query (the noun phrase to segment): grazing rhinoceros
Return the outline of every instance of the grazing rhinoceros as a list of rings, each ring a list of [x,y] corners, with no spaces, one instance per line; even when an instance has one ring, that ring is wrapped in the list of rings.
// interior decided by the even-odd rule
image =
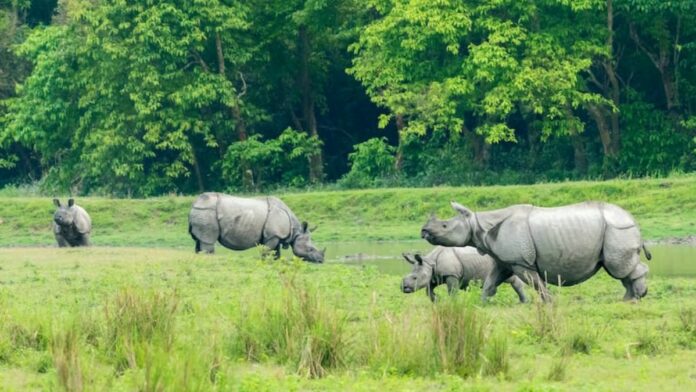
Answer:
[[[450,220],[437,220],[434,216],[422,227],[421,236],[432,244],[447,246],[474,246],[480,251],[493,257],[497,263],[484,283],[482,296],[484,300],[495,293],[498,285],[514,274],[537,289],[544,300],[550,299],[545,283],[568,286],[580,283],[591,277],[602,267],[614,278],[621,280],[626,290],[624,300],[639,299],[647,294],[646,278],[649,268],[639,260],[641,247],[649,260],[651,256],[644,245],[636,222],[630,214],[616,205],[602,202],[588,202],[553,208],[543,208],[530,205],[515,205],[503,209],[475,213],[460,204],[452,202],[452,206],[459,214]]]
[[[62,247],[89,246],[92,227],[91,219],[88,213],[81,207],[73,203],[75,199],[69,198],[67,207],[62,205],[58,199],[53,199],[54,205],[58,208],[55,212],[53,222],[54,234],[60,248]]]
[[[403,257],[414,266],[411,273],[404,277],[401,285],[403,293],[412,293],[425,287],[430,299],[434,302],[436,298],[434,289],[443,283],[447,284],[449,294],[454,294],[458,289],[466,290],[470,281],[477,280],[483,283],[495,265],[493,258],[487,255],[481,255],[474,247],[446,247],[438,246],[425,256],[417,254],[403,253]],[[523,282],[515,276],[511,276],[505,281],[511,284],[519,298],[520,302],[526,302],[526,297],[523,288]]]
[[[325,250],[320,251],[312,243],[307,223],[301,224],[289,207],[279,199],[274,197],[252,198],[244,198],[218,193],[203,193],[194,201],[189,216],[189,232],[196,243],[195,248],[196,252],[213,253],[215,242],[219,241],[223,246],[235,250],[245,250],[261,244],[275,251],[276,257],[280,257],[280,247],[291,246],[295,255],[307,261],[323,263]]]

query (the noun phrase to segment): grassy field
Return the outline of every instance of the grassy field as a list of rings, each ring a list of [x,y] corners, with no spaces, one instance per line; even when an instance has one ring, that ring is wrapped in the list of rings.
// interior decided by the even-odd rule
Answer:
[[[563,390],[696,390],[696,279],[651,277],[648,296],[639,303],[622,303],[623,286],[603,272],[580,286],[553,290],[554,304],[517,304],[513,290],[503,285],[490,304],[480,305],[478,288],[457,296],[432,305],[423,292],[406,296],[399,291],[400,277],[379,273],[376,268],[335,264],[312,265],[294,260],[268,260],[258,251],[239,253],[229,251],[210,256],[194,255],[185,222],[192,197],[166,197],[143,200],[78,199],[95,221],[94,248],[55,249],[50,224],[53,208],[49,198],[0,197],[0,391],[49,390],[169,391],[382,390],[495,390],[534,391]],[[612,201],[628,209],[639,219],[645,238],[681,237],[696,234],[696,175],[665,179],[475,188],[398,189],[287,194],[282,196],[298,215],[320,225],[315,242],[415,238],[430,210],[449,217],[448,200],[455,199],[476,209],[491,209],[518,202],[550,206],[590,199]]]
[[[693,390],[696,386],[696,279],[651,278],[649,296],[639,303],[622,303],[623,286],[603,273],[580,286],[554,290],[555,304],[517,304],[513,289],[503,286],[490,304],[480,307],[476,289],[432,306],[423,292],[406,296],[398,291],[399,277],[377,273],[376,269],[265,260],[260,257],[196,256],[187,250],[96,247],[79,249],[0,248],[0,390],[111,390],[115,391],[226,390],[250,391],[295,390],[524,390]]]
[[[601,200],[616,203],[631,212],[639,222],[645,239],[687,236],[696,233],[696,174],[664,179],[618,180],[602,182],[576,182],[522,186],[413,188],[279,194],[301,219],[320,226],[314,238],[318,241],[389,240],[418,239],[419,229],[432,211],[444,218],[453,214],[449,206],[449,200],[455,200],[475,210],[495,209],[518,203],[529,203],[541,206],[554,206],[589,200]],[[163,247],[192,247],[193,243],[187,232],[187,217],[193,197],[173,197],[142,199],[77,198],[77,202],[88,210],[94,222],[93,242],[97,245]],[[0,197],[0,246],[49,246],[55,243],[51,230],[51,219],[54,208],[50,198],[16,196],[12,197]]]

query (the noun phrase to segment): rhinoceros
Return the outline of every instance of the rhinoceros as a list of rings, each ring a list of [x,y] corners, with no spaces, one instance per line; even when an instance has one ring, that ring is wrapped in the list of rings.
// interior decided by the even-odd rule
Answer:
[[[434,289],[443,283],[447,284],[449,295],[453,294],[460,289],[465,290],[471,281],[483,282],[495,265],[494,259],[487,255],[481,255],[474,247],[447,247],[437,246],[425,256],[418,254],[403,253],[402,256],[413,265],[412,272],[403,278],[401,289],[405,293],[411,293],[426,287],[426,291],[432,302],[436,300]],[[518,295],[520,302],[526,302],[526,297],[523,288],[523,282],[515,276],[511,276],[505,281],[511,285]]]
[[[250,198],[243,198],[220,193],[202,193],[193,203],[189,216],[189,232],[194,240],[196,253],[200,252],[213,253],[215,243],[219,241],[224,247],[235,250],[245,250],[261,244],[275,251],[276,258],[280,256],[280,247],[291,246],[294,254],[307,261],[320,263],[324,261],[325,250],[320,251],[312,243],[307,222],[301,223],[287,205],[276,197]]]
[[[485,281],[482,296],[483,300],[495,293],[498,285],[514,274],[538,290],[543,300],[551,300],[545,282],[556,285],[571,286],[589,279],[602,267],[614,278],[621,281],[626,290],[624,300],[638,300],[647,294],[646,277],[650,268],[639,260],[641,248],[649,261],[652,257],[644,244],[637,224],[631,214],[616,205],[603,202],[587,202],[552,208],[545,208],[528,205],[515,205],[501,209],[476,213],[453,201],[450,206],[459,213],[450,220],[438,220],[432,215],[421,231],[421,236],[433,245],[454,246],[474,246],[481,252],[492,256],[497,263]]]
[[[89,214],[81,207],[74,203],[74,199],[70,198],[67,207],[61,204],[57,198],[52,200],[57,209],[54,214],[53,222],[54,234],[59,247],[89,246],[92,227],[92,223]]]

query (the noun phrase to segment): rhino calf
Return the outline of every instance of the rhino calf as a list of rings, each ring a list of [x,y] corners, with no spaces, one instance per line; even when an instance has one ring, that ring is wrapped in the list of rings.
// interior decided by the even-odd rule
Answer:
[[[88,213],[81,207],[74,203],[74,199],[70,198],[67,207],[61,204],[57,198],[52,200],[57,209],[54,214],[53,222],[54,234],[59,247],[89,246],[92,227],[91,219]]]
[[[473,279],[483,283],[495,266],[493,258],[487,255],[481,255],[474,247],[446,247],[438,246],[425,256],[404,253],[403,257],[414,266],[412,272],[403,278],[401,289],[405,293],[411,293],[426,287],[428,296],[434,302],[436,297],[433,289],[442,284],[447,284],[449,294],[453,294],[460,289],[465,290]],[[521,303],[527,301],[523,288],[523,282],[514,275],[504,281],[509,283],[516,292]]]
[[[280,247],[291,246],[294,254],[307,261],[320,263],[324,261],[324,250],[320,251],[312,243],[307,222],[301,223],[287,205],[276,197],[244,198],[218,193],[203,193],[194,201],[189,216],[189,232],[195,242],[195,252],[213,253],[215,244],[218,241],[227,248],[235,250],[245,250],[261,244],[275,251],[276,258],[280,256]]]

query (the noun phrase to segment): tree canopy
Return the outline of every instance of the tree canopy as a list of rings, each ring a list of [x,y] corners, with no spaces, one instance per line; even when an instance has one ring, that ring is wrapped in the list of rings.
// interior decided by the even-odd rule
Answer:
[[[512,183],[667,173],[696,168],[696,3],[692,1],[622,0],[436,0],[295,0],[287,1],[183,0],[62,0],[58,1],[0,0],[0,185],[38,182],[48,191],[145,196],[172,192],[192,193],[204,190],[257,190],[332,182],[347,186]]]

